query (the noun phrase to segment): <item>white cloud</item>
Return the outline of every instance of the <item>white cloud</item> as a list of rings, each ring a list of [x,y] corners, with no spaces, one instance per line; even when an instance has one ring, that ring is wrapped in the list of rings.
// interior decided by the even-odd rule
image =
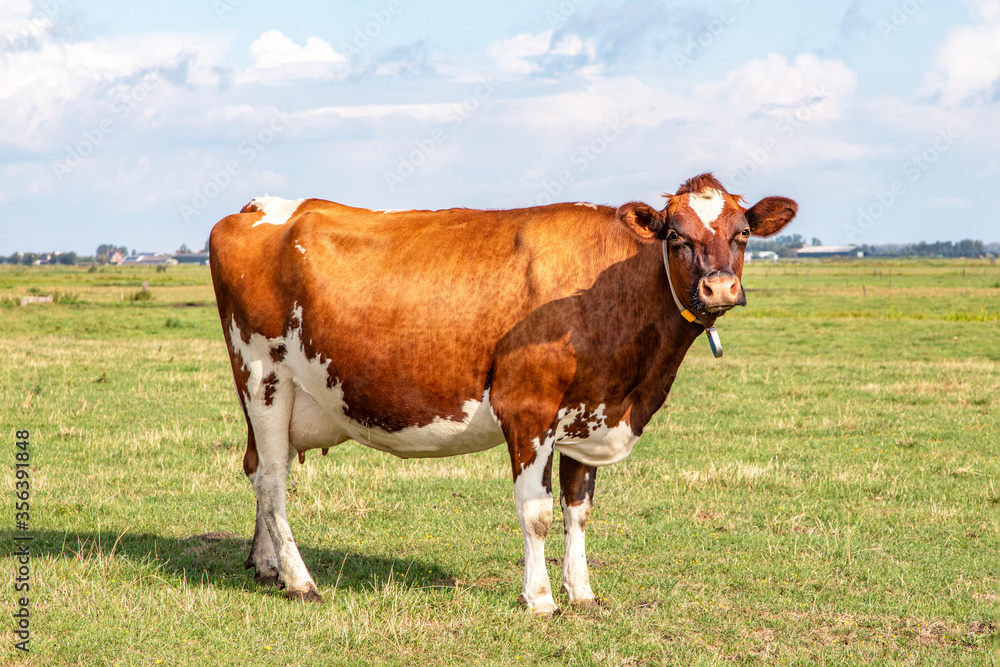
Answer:
[[[318,124],[323,124],[324,119],[330,117],[376,121],[392,116],[407,116],[423,122],[441,122],[442,117],[450,111],[454,110],[456,105],[452,103],[439,103],[435,104],[404,104],[344,106],[316,108],[296,114],[297,119],[310,120]]]
[[[541,70],[538,65],[527,59],[545,54],[549,50],[554,32],[552,29],[539,34],[523,33],[502,41],[492,43],[488,49],[488,54],[500,67],[503,71],[520,74],[528,74]]]
[[[0,45],[11,45],[25,39],[38,37],[51,27],[51,21],[46,18],[32,19],[33,6],[30,0],[5,0],[0,6]]]
[[[843,111],[844,101],[853,94],[856,86],[856,73],[839,60],[823,60],[810,53],[799,54],[791,64],[782,56],[772,53],[762,60],[752,60],[739,68],[728,72],[722,80],[695,86],[695,93],[700,99],[730,106],[736,114],[746,116],[763,113],[775,116],[782,116],[802,106],[813,107],[812,120],[825,120],[839,117]]]
[[[989,22],[1000,20],[1000,0],[966,0],[974,17],[982,21]]]
[[[311,37],[307,39],[305,46],[299,46],[278,30],[271,30],[264,33],[252,43],[249,50],[254,67],[263,69],[280,67],[287,64],[302,63],[326,63],[345,62],[346,58],[333,50],[329,43],[316,37]]]
[[[263,33],[250,45],[249,54],[252,62],[251,66],[237,75],[236,79],[237,83],[260,83],[270,85],[278,85],[304,79],[328,80],[345,77],[348,72],[347,58],[333,49],[328,42],[316,37],[309,37],[304,45],[297,45],[288,37],[275,29]]]
[[[541,33],[523,33],[502,41],[493,42],[488,48],[488,54],[499,66],[503,71],[515,74],[531,74],[541,71],[542,67],[536,60],[545,55],[568,57],[576,57],[585,56],[589,64],[596,58],[596,50],[592,43],[585,41],[576,34],[567,34],[554,43],[555,30],[548,30]]]
[[[587,88],[511,102],[512,121],[535,126],[568,127],[580,132],[599,127],[613,117],[631,124],[654,127],[669,123],[689,123],[703,128],[699,134],[714,126],[726,128],[729,134],[736,123],[743,124],[746,119],[763,118],[767,131],[773,131],[775,122],[797,112],[810,123],[841,118],[856,85],[856,73],[840,61],[819,59],[811,54],[802,54],[792,63],[773,53],[764,60],[753,60],[717,80],[696,86],[693,93],[666,86],[656,86],[634,77],[593,77]]]
[[[979,101],[991,102],[1000,90],[1000,0],[972,0],[972,15],[982,23],[956,27],[949,31],[936,53],[933,69],[926,75],[923,85],[919,92],[922,96],[934,99],[944,106],[955,106],[964,103]]]
[[[41,32],[32,48],[7,53],[0,57],[0,115],[5,119],[0,128],[0,141],[24,148],[41,149],[61,140],[61,130],[69,126],[91,123],[103,117],[115,117],[114,105],[117,98],[134,87],[145,73],[175,71],[186,63],[189,80],[204,71],[202,56],[216,47],[204,44],[205,40],[189,36],[147,35],[140,38],[119,38],[67,43],[58,42]]]

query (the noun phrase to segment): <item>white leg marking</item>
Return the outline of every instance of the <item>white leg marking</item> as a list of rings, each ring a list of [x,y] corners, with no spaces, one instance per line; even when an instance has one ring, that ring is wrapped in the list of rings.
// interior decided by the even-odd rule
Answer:
[[[263,517],[277,556],[279,576],[289,594],[315,592],[316,587],[300,555],[291,532],[286,513],[286,487],[288,472],[297,453],[289,445],[289,424],[293,394],[291,382],[287,378],[279,383],[272,396],[272,405],[265,405],[265,392],[259,392],[248,404],[248,411],[253,425],[259,461],[258,469],[251,479]]]
[[[568,595],[571,604],[593,601],[595,597],[590,585],[589,572],[586,559],[585,538],[585,530],[591,508],[591,503],[589,499],[585,499],[581,504],[573,506],[567,506],[564,499],[562,503],[565,535],[565,543],[563,570],[563,585]]]
[[[544,471],[553,454],[552,439],[548,436],[542,444],[537,437],[534,442],[536,451],[535,461],[521,472],[514,484],[516,512],[524,537],[524,556],[525,566],[522,593],[522,600],[532,612],[540,614],[551,614],[557,611],[552,594],[544,553],[544,544],[552,523],[552,496],[543,483]]]

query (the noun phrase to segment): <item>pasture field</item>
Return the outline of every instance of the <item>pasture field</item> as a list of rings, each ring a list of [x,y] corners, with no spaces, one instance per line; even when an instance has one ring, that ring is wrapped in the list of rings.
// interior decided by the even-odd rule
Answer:
[[[0,576],[5,624],[0,663],[26,665],[724,665],[995,665],[1000,520],[1000,268],[985,261],[848,261],[749,265],[744,277],[749,303],[718,322],[727,356],[713,360],[703,338],[691,349],[668,400],[626,462],[600,470],[588,541],[592,581],[602,605],[540,620],[519,608],[522,546],[504,448],[459,458],[405,461],[349,443],[292,468],[288,516],[304,558],[326,600],[324,605],[291,604],[278,590],[258,587],[243,566],[253,528],[254,500],[240,467],[246,439],[206,267],[112,268],[0,267],[0,297],[57,293],[57,304],[22,306],[0,300],[0,422],[4,438]],[[31,651],[15,652],[11,630],[15,604],[15,432],[31,432]],[[553,585],[561,585],[562,527],[559,505],[548,548]],[[150,299],[132,298],[148,279]]]

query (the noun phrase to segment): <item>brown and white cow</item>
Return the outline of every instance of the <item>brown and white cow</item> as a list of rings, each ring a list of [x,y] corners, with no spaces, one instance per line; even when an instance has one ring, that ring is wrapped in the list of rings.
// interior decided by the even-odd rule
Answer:
[[[593,604],[583,535],[592,503],[597,468],[625,459],[666,397],[687,349],[723,312],[746,302],[740,279],[748,236],[775,234],[793,219],[798,205],[784,197],[766,197],[748,210],[709,173],[686,181],[660,212],[641,202],[612,207],[569,203],[514,210],[372,211],[319,200],[257,199],[213,227],[210,242],[212,275],[238,393],[249,428],[243,466],[257,497],[256,527],[247,567],[254,567],[258,581],[281,584],[289,597],[320,601],[320,595],[299,553],[286,517],[286,478],[295,459],[311,448],[328,448],[350,440],[402,457],[441,457],[480,451],[506,443],[511,458],[516,512],[524,535],[525,561],[522,600],[534,613],[556,612],[543,549],[553,518],[551,476],[554,452],[560,452],[559,472],[565,534],[563,586],[571,605]]]

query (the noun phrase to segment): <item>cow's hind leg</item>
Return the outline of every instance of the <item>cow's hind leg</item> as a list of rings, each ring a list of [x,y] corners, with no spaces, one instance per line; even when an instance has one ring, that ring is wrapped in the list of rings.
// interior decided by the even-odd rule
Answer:
[[[551,473],[553,453],[553,440],[549,436],[542,441],[537,438],[523,449],[509,445],[514,466],[514,484],[516,512],[524,536],[524,575],[521,601],[533,613],[547,615],[558,613],[552,594],[544,551],[545,541],[550,531],[553,517],[552,505]]]
[[[255,579],[258,583],[266,585],[279,585],[279,574],[277,557],[271,537],[262,514],[260,501],[257,501],[255,528],[251,550],[244,564],[245,568],[255,570]]]
[[[559,469],[561,493],[561,506],[563,511],[565,543],[563,566],[563,591],[566,592],[572,605],[585,607],[595,605],[595,597],[590,585],[585,546],[585,532],[593,501],[596,473],[596,467],[581,463],[560,453]]]
[[[287,476],[296,454],[289,444],[289,432],[293,395],[291,380],[281,380],[272,373],[262,380],[261,385],[248,401],[248,413],[253,427],[257,458],[257,469],[248,474],[256,495],[258,506],[254,545],[251,552],[251,559],[256,555],[263,559],[266,573],[269,553],[263,542],[265,533],[269,536],[276,562],[279,586],[283,586],[288,597],[309,601],[321,601],[321,597],[302,559],[291,532],[286,515]]]
[[[255,572],[255,579],[258,583],[275,585],[279,583],[277,556],[268,530],[261,511],[261,504],[257,501],[256,510],[255,525],[251,550],[244,564],[246,569],[254,568]],[[259,461],[254,434],[253,427],[247,414],[247,447],[244,455],[243,464],[244,471],[251,483],[257,470]]]

